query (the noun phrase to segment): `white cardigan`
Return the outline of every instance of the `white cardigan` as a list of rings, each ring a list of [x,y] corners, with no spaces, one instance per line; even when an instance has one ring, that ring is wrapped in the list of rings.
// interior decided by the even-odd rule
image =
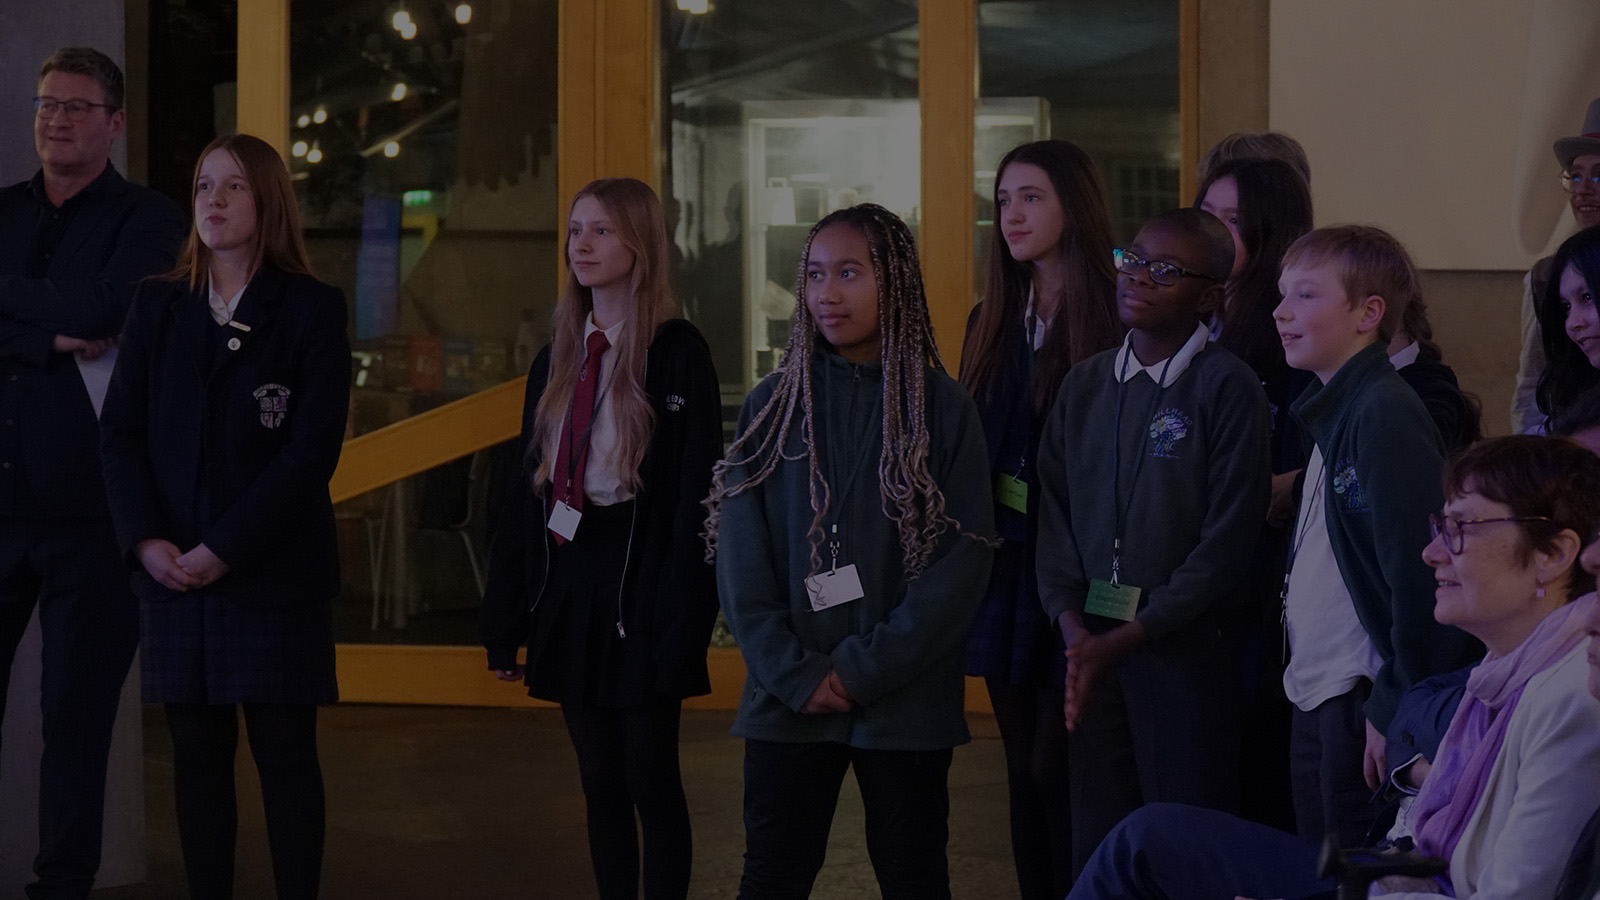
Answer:
[[[1553,896],[1573,844],[1600,803],[1600,703],[1588,692],[1587,640],[1581,643],[1550,668],[1530,680],[1512,715],[1500,754],[1493,765],[1484,793],[1451,857],[1449,871],[1458,900],[1546,900]],[[1380,895],[1386,900],[1427,900],[1444,894],[1406,892]]]

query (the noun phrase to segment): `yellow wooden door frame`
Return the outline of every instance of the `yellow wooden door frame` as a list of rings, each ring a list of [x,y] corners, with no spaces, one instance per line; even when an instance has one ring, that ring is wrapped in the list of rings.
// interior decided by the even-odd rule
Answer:
[[[672,0],[559,0],[557,179],[561,204],[594,177],[626,175],[660,186],[661,121],[660,3]],[[974,300],[974,138],[978,62],[976,0],[920,0],[919,96],[921,107],[921,253],[930,310],[942,354],[952,371],[956,368],[965,320]],[[520,420],[521,382],[513,382],[348,443],[334,484],[342,498],[381,486],[515,434]],[[489,679],[481,650],[475,647],[345,644],[338,647],[340,684],[346,701],[495,705],[532,704],[518,689]],[[286,151],[289,131],[289,0],[238,0],[238,127]],[[1193,191],[1193,169],[1198,158],[1199,0],[1180,0],[1181,181],[1185,197]],[[713,694],[690,705],[727,708],[736,703],[744,670],[737,651],[712,649]],[[968,690],[970,708],[987,709],[983,690]]]

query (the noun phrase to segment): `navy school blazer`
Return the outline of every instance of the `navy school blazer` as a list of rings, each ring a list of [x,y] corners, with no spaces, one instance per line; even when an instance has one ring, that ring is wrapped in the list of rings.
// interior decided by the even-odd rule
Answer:
[[[134,574],[134,590],[144,600],[160,599],[173,593],[145,573],[133,550],[143,540],[163,537],[185,552],[204,542],[230,569],[209,591],[214,595],[253,605],[298,605],[330,600],[339,590],[337,544],[328,484],[340,454],[348,412],[351,369],[345,300],[341,291],[314,279],[265,266],[250,280],[233,318],[249,330],[217,327],[211,317],[205,287],[192,291],[186,283],[154,278],[141,287],[129,315],[101,418],[102,450],[108,497],[120,547]]]

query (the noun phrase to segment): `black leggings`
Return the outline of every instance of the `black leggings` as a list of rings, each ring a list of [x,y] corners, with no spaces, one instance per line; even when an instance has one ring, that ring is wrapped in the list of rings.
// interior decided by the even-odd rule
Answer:
[[[690,821],[680,773],[678,740],[681,700],[661,698],[639,707],[619,709],[582,708],[564,705],[562,710],[577,757],[586,801],[588,837],[600,900],[634,900],[638,897],[642,870],[644,900],[682,900],[687,896],[692,860]],[[643,839],[642,867],[639,834]]]
[[[246,704],[242,705],[251,752],[259,774],[273,869],[279,900],[314,900],[318,896],[325,835],[325,797],[316,746],[316,707],[308,704]],[[167,719],[174,746],[174,785],[179,833],[191,900],[228,900],[233,896],[234,862],[237,821],[234,768],[238,734],[238,708],[232,705],[166,704]]]

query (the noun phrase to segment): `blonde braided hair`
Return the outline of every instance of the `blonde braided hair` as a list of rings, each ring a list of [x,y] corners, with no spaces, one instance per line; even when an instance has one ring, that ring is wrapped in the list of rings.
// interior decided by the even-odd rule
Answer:
[[[814,514],[807,536],[813,575],[821,571],[822,522],[832,500],[830,487],[822,473],[816,442],[811,363],[818,332],[807,306],[807,263],[816,234],[834,224],[847,224],[865,236],[877,285],[883,392],[882,447],[877,469],[882,512],[896,523],[905,571],[913,579],[926,569],[938,539],[948,527],[960,531],[960,524],[946,513],[944,496],[928,468],[929,438],[926,416],[926,368],[945,371],[935,343],[914,240],[907,226],[895,214],[876,204],[864,204],[829,213],[809,231],[799,260],[793,328],[779,368],[773,393],[714,467],[712,489],[704,504],[708,510],[705,537],[708,563],[715,558],[721,506],[725,498],[743,493],[767,480],[781,462],[801,459],[784,453],[798,410],[808,471],[809,500]],[[728,484],[729,471],[747,465],[755,471],[737,483]]]

